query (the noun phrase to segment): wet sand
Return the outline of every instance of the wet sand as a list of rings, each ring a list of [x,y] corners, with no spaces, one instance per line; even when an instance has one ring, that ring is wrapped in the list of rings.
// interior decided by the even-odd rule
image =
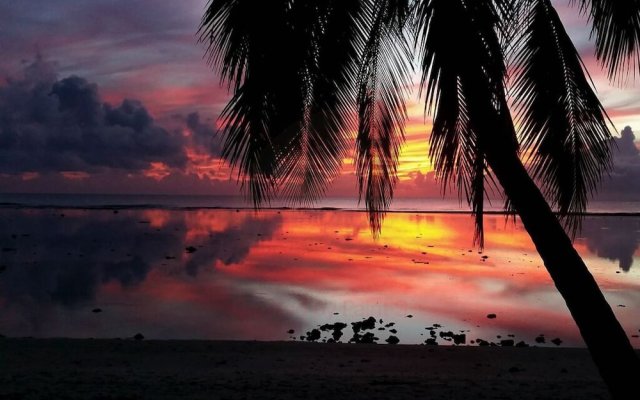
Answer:
[[[609,399],[608,393],[586,349],[558,348],[454,347],[448,346],[326,344],[289,342],[257,342],[37,339],[0,339],[0,399],[364,399]]]

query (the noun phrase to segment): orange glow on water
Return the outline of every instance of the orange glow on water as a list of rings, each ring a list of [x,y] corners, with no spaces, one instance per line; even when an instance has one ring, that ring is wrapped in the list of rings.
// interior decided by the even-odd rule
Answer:
[[[539,333],[561,337],[567,345],[581,345],[579,334],[563,302],[552,283],[523,226],[505,221],[504,216],[492,215],[486,217],[486,245],[482,254],[473,245],[473,219],[467,215],[408,213],[390,213],[378,238],[372,237],[365,213],[340,211],[268,211],[202,210],[121,210],[117,215],[110,211],[63,210],[65,217],[43,210],[27,210],[7,220],[21,221],[19,232],[29,232],[29,225],[41,232],[51,231],[51,247],[45,234],[39,233],[40,248],[34,253],[24,243],[10,261],[13,267],[4,273],[0,289],[0,324],[25,335],[114,337],[130,331],[144,331],[146,337],[285,340],[289,329],[301,332],[330,321],[353,322],[369,316],[396,322],[402,343],[423,343],[426,327],[438,322],[448,330],[470,330],[469,337],[495,340],[495,336],[511,334],[530,343]],[[576,241],[576,248],[583,256],[627,331],[637,333],[637,314],[640,310],[640,274],[635,264],[623,274],[618,267],[619,242],[611,248],[604,248],[599,236],[615,220],[588,218],[583,236]],[[15,302],[9,294],[33,292],[18,287],[25,282],[48,282],[56,286],[43,288],[52,305],[25,310],[25,301]],[[100,323],[74,311],[78,308],[98,306],[108,310]],[[37,314],[46,324],[46,331],[25,330],[24,315]],[[623,238],[636,234],[636,225],[627,223],[631,231],[617,233]],[[73,283],[68,294],[57,285],[70,279]],[[485,318],[490,312],[499,315],[494,321]],[[606,258],[600,258],[591,249],[595,246]],[[36,275],[23,279],[20,270]],[[34,270],[34,263],[49,266]],[[8,225],[3,228],[15,233],[15,227]],[[631,257],[638,249],[630,246]]]

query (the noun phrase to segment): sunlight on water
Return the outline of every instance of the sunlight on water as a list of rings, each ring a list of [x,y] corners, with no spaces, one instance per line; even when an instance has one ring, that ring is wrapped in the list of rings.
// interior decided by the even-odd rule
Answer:
[[[375,335],[383,342],[394,328],[401,343],[422,343],[432,335],[426,328],[438,323],[440,331],[465,332],[468,344],[476,338],[497,342],[508,338],[532,344],[541,333],[546,339],[561,338],[564,345],[582,345],[578,332],[522,226],[505,220],[503,216],[486,217],[486,248],[481,254],[472,244],[473,220],[467,215],[399,213],[389,215],[379,239],[373,240],[363,213],[340,211],[268,211],[260,212],[228,210],[118,210],[2,209],[0,213],[0,330],[5,336],[66,337],[130,337],[141,331],[147,338],[292,340],[325,323],[358,321],[373,315],[376,320]],[[594,217],[587,218],[575,245],[596,277],[635,347],[639,347],[640,283],[639,261],[640,217]],[[353,335],[349,324],[341,340],[346,341]],[[324,332],[322,338],[330,338],[330,332]],[[439,343],[449,343],[437,336]]]

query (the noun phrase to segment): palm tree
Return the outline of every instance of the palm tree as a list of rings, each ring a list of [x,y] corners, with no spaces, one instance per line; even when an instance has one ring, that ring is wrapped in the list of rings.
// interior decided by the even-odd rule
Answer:
[[[639,397],[635,381],[640,375],[640,360],[595,281],[571,243],[571,235],[577,231],[588,200],[611,165],[611,137],[608,116],[596,96],[583,63],[550,0],[210,0],[199,28],[200,41],[206,44],[208,60],[234,95],[221,114],[225,133],[223,157],[237,170],[244,189],[258,208],[277,195],[304,202],[320,198],[330,180],[338,174],[355,135],[355,161],[361,199],[365,202],[373,232],[378,232],[393,195],[399,148],[403,141],[406,117],[405,100],[410,91],[415,64],[419,77],[419,93],[433,121],[429,153],[444,187],[453,187],[468,201],[476,220],[476,242],[482,247],[483,202],[489,190],[502,190],[507,208],[519,214],[556,286],[563,297],[600,372],[615,399]],[[640,0],[570,0],[591,22],[597,57],[612,80],[619,82],[637,72],[640,61]]]

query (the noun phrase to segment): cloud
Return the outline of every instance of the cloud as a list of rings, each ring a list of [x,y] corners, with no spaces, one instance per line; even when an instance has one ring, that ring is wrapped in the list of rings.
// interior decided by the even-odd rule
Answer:
[[[141,102],[125,99],[118,107],[102,101],[97,86],[80,77],[73,76],[58,80],[55,74],[55,66],[39,56],[34,62],[26,66],[22,77],[18,79],[8,79],[5,85],[0,86],[0,172],[7,174],[38,173],[43,174],[68,171],[92,173],[113,169],[131,173],[139,173],[150,168],[153,162],[161,162],[172,168],[184,168],[187,161],[182,136],[157,125]]]
[[[215,128],[215,121],[208,119],[204,122],[198,112],[191,112],[185,115],[181,114],[174,114],[171,119],[178,122],[178,129],[186,129],[187,133],[192,145],[200,152],[208,155],[212,157],[220,157],[222,150],[222,146],[219,135]]]
[[[160,2],[153,0],[93,0],[78,6],[78,0],[31,0],[25,1],[0,2],[0,23],[2,39],[2,57],[0,61],[0,75],[17,74],[16,60],[30,59],[35,51],[41,50],[61,61],[58,69],[66,76],[73,75],[88,77],[100,85],[102,97],[114,103],[134,93],[158,119],[178,112],[185,114],[194,110],[202,113],[217,113],[226,101],[226,91],[218,87],[218,79],[203,59],[204,50],[202,45],[197,45],[196,31],[207,0],[184,0],[177,2]]]
[[[635,135],[631,127],[627,126],[622,130],[620,138],[614,138],[614,145],[613,154],[614,166],[610,177],[604,177],[602,187],[598,196],[599,199],[626,200],[637,198],[640,193],[640,161],[640,151],[637,147],[635,141]]]

